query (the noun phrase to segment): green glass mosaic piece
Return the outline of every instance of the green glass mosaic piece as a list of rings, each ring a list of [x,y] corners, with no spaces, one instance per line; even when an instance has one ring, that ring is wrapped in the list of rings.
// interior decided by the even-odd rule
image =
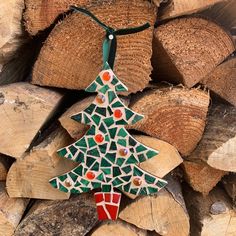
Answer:
[[[115,87],[116,91],[118,92],[127,91],[127,90],[123,85],[119,84],[116,86]]]
[[[95,178],[98,180],[103,182],[104,180],[104,176],[102,172],[101,174],[100,174]]]
[[[82,176],[82,173],[83,169],[82,165],[81,165],[77,167],[72,171],[75,173],[80,176]]]
[[[134,124],[143,119],[143,116],[137,115],[136,114],[132,121],[132,124]]]
[[[101,168],[101,169],[105,175],[110,175],[111,173],[111,168]]]
[[[82,120],[82,114],[79,114],[71,116],[71,119],[76,120],[74,121],[81,122]]]
[[[129,109],[125,109],[126,119],[129,120],[134,114],[134,112],[133,112]]]
[[[58,151],[57,152],[59,156],[64,157],[67,153],[67,152],[66,148],[62,148],[64,149],[61,149]]]
[[[125,147],[127,146],[126,139],[118,139],[117,143],[122,146]]]
[[[157,192],[158,190],[155,188],[147,186],[149,187],[147,187],[148,189],[149,194],[152,194]]]
[[[96,157],[100,157],[100,154],[97,148],[95,148],[90,150],[87,152],[87,156],[88,155]]]
[[[77,148],[72,145],[68,147],[70,148],[69,149],[72,155],[76,155],[74,154],[79,150]]]
[[[156,178],[147,174],[145,174],[145,180],[148,184],[149,183],[153,184],[155,182]]]
[[[121,175],[122,173],[119,167],[114,166],[113,169],[113,176],[116,177]]]
[[[146,160],[146,158],[144,154],[139,154],[138,157],[139,162],[142,162]]]
[[[116,164],[119,166],[122,166],[126,159],[124,158],[117,158]]]
[[[141,188],[140,194],[143,195],[147,195],[147,190],[144,186],[144,188]]]
[[[106,94],[107,91],[110,90],[110,89],[108,85],[104,85],[103,87],[99,89],[99,93],[100,92],[104,94]]]
[[[108,106],[107,109],[108,113],[110,116],[114,114],[113,113],[112,109]]]
[[[97,107],[95,111],[97,111],[95,112],[105,117],[106,115],[106,109],[105,108]]]
[[[92,118],[93,122],[98,126],[101,120],[101,117],[95,114],[92,116]]]
[[[73,189],[70,190],[71,193],[75,194],[79,194],[81,192],[79,191],[78,190],[73,188]]]
[[[72,172],[69,172],[71,173],[68,173],[71,178],[75,183],[76,179],[77,181],[78,175],[76,175]]]
[[[49,181],[51,185],[55,188],[57,188],[57,180],[55,179],[51,179],[53,180]],[[58,178],[59,178],[59,177],[58,176]]]
[[[106,160],[107,158],[110,162],[115,163],[116,157],[116,153],[106,153],[105,158],[106,156]]]
[[[158,181],[156,185],[160,188],[162,188],[166,186],[166,182],[162,181],[164,182],[161,181]]]
[[[123,189],[125,192],[129,192],[131,185],[131,183],[127,183],[129,184],[124,185]]]
[[[131,179],[131,175],[126,175],[128,176],[121,176],[120,178],[125,182],[129,182]]]
[[[76,145],[74,146],[83,147],[87,147],[86,139],[84,137],[82,138],[74,144]]]
[[[132,153],[128,159],[127,158],[126,164],[134,164],[138,163],[138,161]]]
[[[91,128],[87,131],[86,135],[89,136],[89,135],[94,136],[96,131],[95,126],[91,126]]]
[[[107,184],[103,184],[102,187],[102,192],[111,192],[111,185]]]
[[[116,151],[117,149],[117,147],[116,142],[112,141],[110,145],[110,148],[108,148],[112,151]]]
[[[107,144],[106,143],[102,145],[99,145],[100,152],[103,154],[105,154],[107,150]]]
[[[136,147],[136,152],[142,152],[147,150],[147,148],[145,146],[140,144],[140,145]]]
[[[61,184],[59,184],[59,190],[64,192],[68,192],[68,189],[66,188]]]
[[[125,173],[126,174],[130,173],[132,169],[131,168],[130,166],[126,166],[122,168],[122,172],[123,170]]]
[[[91,190],[90,188],[85,187],[81,187],[82,192],[87,192]]]
[[[100,167],[100,164],[98,162],[94,162],[96,163],[90,168],[95,171],[99,171]]]
[[[119,137],[123,137],[123,138],[127,136],[128,134],[126,130],[122,128],[121,128],[118,133],[117,136]]]
[[[129,146],[134,146],[138,143],[135,141],[136,140],[131,137],[129,137]]]
[[[86,165],[89,167],[91,167],[94,163],[96,160],[94,157],[88,156],[87,155],[86,161]]]
[[[117,177],[118,178],[116,178],[112,181],[112,185],[115,187],[120,185],[124,183],[121,179]]]
[[[80,146],[80,151],[84,153],[88,152],[87,151],[87,148],[81,148]]]
[[[114,139],[117,131],[117,128],[112,128],[108,130],[111,138]]]
[[[101,160],[101,167],[111,167],[109,166],[113,165],[104,158]]]
[[[127,125],[128,124],[125,120],[121,119],[121,120],[116,121],[116,125]]]
[[[143,173],[140,168],[139,170],[135,165],[133,171],[134,176],[142,176],[143,174]]]
[[[110,141],[110,139],[108,135],[105,136],[105,141],[108,142]]]
[[[146,154],[146,155],[148,158],[149,159],[157,155],[159,153],[157,151],[153,151],[149,150]]]
[[[116,108],[123,107],[123,104],[119,101],[116,102],[112,104],[112,108]]]
[[[97,84],[95,82],[93,83],[87,88],[86,89],[87,92],[95,92],[97,88]]]
[[[97,182],[93,182],[93,180],[91,183],[93,188],[96,189],[96,188],[100,188],[101,187],[101,183]]]
[[[80,181],[83,185],[87,186],[87,185],[91,182],[87,180],[82,178]]]
[[[112,125],[114,124],[114,120],[113,117],[109,117],[109,118],[104,119],[104,122],[108,128]]]
[[[74,187],[78,187],[82,185],[81,183],[77,181],[74,186]]]
[[[130,190],[130,193],[136,195],[138,191],[138,188],[134,188]]]
[[[90,148],[91,148],[97,145],[97,144],[93,138],[91,137],[92,138],[88,138],[87,141]]]
[[[117,78],[113,77],[113,79],[111,83],[113,84],[111,85],[115,85],[119,82]]]
[[[116,97],[114,92],[113,91],[109,91],[108,94],[109,103],[111,104]]]
[[[74,161],[76,162],[80,162],[80,163],[84,162],[84,154],[81,152],[76,156]]]
[[[106,182],[108,183],[113,179],[111,177],[106,176]],[[113,185],[113,187],[114,187],[114,186]]]
[[[100,76],[98,76],[96,80],[97,83],[102,86],[104,85],[102,80]]]
[[[90,106],[88,107],[83,111],[86,113],[90,115],[92,114],[96,107],[96,105],[94,104],[90,104],[92,105],[88,105]]]
[[[84,122],[86,124],[90,124],[91,121],[90,121],[89,117],[85,114],[83,114]]]

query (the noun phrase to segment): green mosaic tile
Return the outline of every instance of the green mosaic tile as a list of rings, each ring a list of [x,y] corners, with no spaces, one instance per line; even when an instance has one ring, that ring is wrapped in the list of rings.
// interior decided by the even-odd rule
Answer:
[[[148,183],[153,184],[155,182],[156,178],[152,176],[145,174],[145,181]]]
[[[79,150],[77,148],[72,145],[68,147],[70,148],[69,149],[72,155],[76,155],[74,154]]]
[[[73,194],[79,194],[81,192],[79,191],[78,190],[73,188],[72,190],[71,188],[70,192]]]
[[[108,130],[111,138],[114,139],[117,131],[117,128],[112,128]]]
[[[102,86],[104,85],[100,76],[98,76],[96,80],[97,83]]]
[[[97,148],[96,148],[89,150],[87,153],[87,155],[90,155],[96,157],[100,157],[100,154]]]
[[[114,120],[113,117],[108,117],[110,118],[107,118],[103,120],[105,124],[108,128],[112,125],[114,124]]]
[[[101,160],[101,167],[111,167],[109,166],[113,165],[104,158]]]
[[[91,183],[93,188],[96,189],[97,188],[101,188],[101,183],[97,182],[93,182],[93,180]]]
[[[113,115],[113,111],[112,110],[108,105],[107,109],[109,116]]]
[[[81,187],[82,192],[87,192],[91,190],[90,188],[85,187]]]
[[[129,137],[129,146],[135,146],[137,144],[136,140],[131,137]]]
[[[90,148],[95,147],[93,146],[97,146],[97,144],[94,139],[95,138],[90,137],[92,138],[88,138],[87,141]]]
[[[99,93],[100,92],[104,94],[106,94],[107,91],[110,90],[110,89],[108,85],[104,85],[103,87],[99,89]]]
[[[131,185],[131,183],[126,183],[128,184],[124,185],[123,190],[127,192],[129,192]],[[121,188],[121,190],[122,190],[122,189]]]
[[[102,191],[105,192],[111,192],[111,185],[106,184],[108,185],[104,184],[102,184]]]
[[[148,189],[149,194],[152,194],[157,192],[158,190],[155,188],[147,186],[149,187],[147,187]]]
[[[68,174],[74,182],[78,179],[78,175],[76,175],[72,172],[68,173]]]
[[[92,83],[86,90],[88,92],[95,92],[97,88],[97,84],[96,83]]]
[[[97,162],[95,162],[93,166],[90,168],[95,171],[99,171],[100,167],[100,164]]]
[[[110,139],[108,135],[105,136],[105,141],[108,142],[110,142]]]
[[[101,174],[100,174],[95,178],[98,180],[103,182],[104,180],[104,176],[102,172]]]
[[[106,153],[105,158],[109,160],[110,162],[115,163],[116,157],[116,153]]]
[[[134,188],[130,190],[130,193],[136,195],[138,191],[138,188]]]
[[[110,144],[109,150],[110,149],[112,151],[116,151],[117,149],[117,147],[116,142],[112,141]]]
[[[117,177],[118,178],[115,178],[112,182],[113,187],[114,186],[118,186],[124,183],[121,179]]]
[[[97,107],[95,111],[97,112],[95,113],[97,113],[105,117],[106,117],[106,108]]]
[[[83,169],[82,165],[81,165],[77,167],[72,171],[75,173],[80,176],[82,176],[82,173]]]
[[[87,156],[86,160],[86,164],[89,168],[90,167],[95,163],[96,159],[94,157],[88,156]]]
[[[117,158],[116,163],[118,166],[122,166],[126,159],[124,158]]]
[[[121,172],[119,167],[114,166],[113,169],[113,177],[116,177],[121,175],[123,173]]]
[[[67,153],[67,151],[64,147],[63,149],[61,149],[58,151],[57,152],[59,156],[64,157]]]
[[[84,185],[86,186],[89,185],[90,181],[89,181],[85,179],[81,178],[80,182]]]
[[[139,144],[136,148],[136,152],[138,152],[136,153],[146,151],[147,149],[145,146],[140,144],[140,146]]]
[[[157,151],[153,151],[149,150],[146,154],[147,158],[149,159],[157,155],[159,153]]]
[[[132,176],[130,175],[126,175],[128,176],[121,176],[120,178],[125,182],[129,182],[130,181]]]
[[[67,187],[66,189],[62,184],[59,184],[59,190],[67,193],[68,191]]]
[[[116,97],[115,93],[113,91],[109,91],[108,94],[109,105],[110,104],[111,104]]]
[[[106,154],[107,150],[107,144],[106,143],[102,145],[99,145],[99,149],[102,154]]]
[[[126,139],[118,139],[117,143],[122,146],[125,147],[127,146]]]
[[[85,137],[84,137],[79,140],[80,141],[75,142],[75,146],[80,147],[87,147],[87,145]]]
[[[91,122],[91,121],[88,116],[84,113],[83,115],[84,123],[86,124],[90,124]]]
[[[106,176],[106,181],[107,183],[111,181],[113,179],[110,177]]]
[[[111,105],[112,108],[116,108],[123,107],[123,104],[119,101],[116,102]]]
[[[53,180],[49,181],[51,185],[55,188],[57,188],[57,180],[55,179],[51,179]],[[59,178],[59,177],[58,176],[58,178]]]
[[[126,164],[134,164],[138,163],[138,161],[132,153],[126,161]]]
[[[122,168],[122,171],[126,172],[124,173],[126,174],[130,173],[132,170],[130,166],[126,166]]]
[[[121,119],[121,120],[116,121],[116,125],[127,125],[128,124],[125,120]]]
[[[71,116],[71,119],[76,120],[74,121],[81,122],[82,120],[82,114],[79,114]]]
[[[130,109],[125,109],[125,111],[126,119],[128,120],[134,115],[134,111],[133,113]]]
[[[158,181],[156,185],[160,188],[162,188],[166,186],[166,182]]]
[[[102,167],[101,169],[104,173],[106,175],[110,175],[111,173],[111,168],[104,168]]]
[[[81,151],[75,158],[74,161],[76,162],[80,162],[80,163],[84,162],[84,155]]]
[[[143,171],[142,173],[141,169],[139,169],[135,166],[134,165],[133,174],[135,176],[142,176],[143,175]]]
[[[86,135],[89,136],[89,135],[94,136],[96,131],[95,126],[91,126],[91,128],[87,131]]]
[[[101,120],[101,117],[95,114],[92,116],[92,118],[93,122],[98,126]]]
[[[111,83],[113,85],[115,85],[119,82],[117,78],[113,77],[113,79]]]
[[[144,162],[146,159],[145,155],[143,154],[139,154],[138,157],[139,162]]]
[[[134,124],[143,119],[143,116],[137,115],[136,114],[132,121],[132,124]]]
[[[118,133],[117,136],[119,137],[123,137],[123,138],[127,136],[128,134],[126,130],[122,128],[121,128]]]
[[[90,115],[92,115],[92,114],[94,111],[96,107],[96,105],[94,104],[90,104],[92,105],[88,105],[90,106],[88,107],[83,111],[86,113]]]
[[[116,91],[118,92],[127,91],[127,90],[123,85],[119,84],[120,85],[115,86]]]

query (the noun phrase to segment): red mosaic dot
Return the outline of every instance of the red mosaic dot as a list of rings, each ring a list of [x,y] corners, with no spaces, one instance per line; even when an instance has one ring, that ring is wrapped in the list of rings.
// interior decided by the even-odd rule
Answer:
[[[99,134],[95,135],[95,141],[98,143],[102,143],[104,139],[103,135],[102,134]]]
[[[90,171],[88,173],[87,171],[86,177],[91,180],[95,178],[95,176],[94,172]]]
[[[122,156],[126,156],[128,153],[128,149],[124,148],[119,150],[119,154]]]
[[[122,116],[122,111],[120,109],[116,109],[114,112],[115,119],[116,118],[121,118]]]
[[[99,94],[98,96],[97,94],[96,101],[100,104],[101,104],[105,102],[105,96]]]
[[[109,81],[111,77],[110,73],[107,71],[103,73],[102,78],[104,81]]]
[[[140,186],[142,183],[142,179],[139,177],[135,177],[133,180],[133,184],[137,186]]]

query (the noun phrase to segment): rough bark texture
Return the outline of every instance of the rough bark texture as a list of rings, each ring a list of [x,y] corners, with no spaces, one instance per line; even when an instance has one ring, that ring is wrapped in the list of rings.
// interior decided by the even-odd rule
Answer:
[[[236,174],[234,173],[230,173],[229,175],[225,176],[222,180],[223,185],[228,195],[229,195],[233,202],[234,206],[236,206]]]
[[[75,196],[71,197],[70,200],[58,201],[44,201],[40,200],[35,203],[17,229],[14,236],[27,236],[31,235],[44,236],[65,235],[76,236],[82,236],[89,232],[95,225],[97,222],[96,208],[94,202],[92,194],[82,194]]]
[[[203,136],[200,142],[197,147],[193,152],[187,159],[194,160],[202,160],[212,167],[220,170],[236,172],[236,151],[235,147],[236,143],[236,108],[227,104],[219,103],[217,104],[213,104],[210,110],[208,117],[207,125]]]
[[[127,223],[120,220],[115,220],[117,221],[108,221],[104,222],[95,229],[90,235],[93,236],[115,236],[113,235],[120,236],[146,236],[148,235],[146,231],[138,228],[133,225]]]
[[[180,187],[176,181],[173,184],[168,178],[168,191],[164,189],[160,191],[157,195],[142,197],[137,198],[129,204],[120,212],[119,217],[123,220],[135,225],[140,228],[148,230],[154,231],[161,235],[175,236],[177,231],[179,236],[187,236],[189,233],[189,219],[182,196]]]
[[[158,27],[154,33],[153,52],[153,57],[154,75],[158,81],[166,80],[177,83],[181,83],[191,88],[205,77],[219,64],[235,50],[234,44],[230,36],[218,25],[206,19],[194,17],[187,17],[184,18],[172,20]]]
[[[73,13],[65,19],[53,29],[42,48],[33,70],[33,74],[32,83],[41,85],[67,88],[72,89],[85,89],[96,77],[102,68],[102,44],[105,34],[104,29],[89,17],[79,13]],[[130,93],[139,91],[145,88],[150,80],[150,74],[152,69],[150,59],[152,51],[152,43],[153,27],[139,33],[122,36],[118,36],[117,45],[117,53],[114,71],[120,80],[126,84]],[[123,0],[117,0],[113,3],[107,5],[105,1],[102,5],[87,8],[93,13],[103,22],[116,29],[130,27],[139,26],[147,22],[153,25],[155,21],[156,14],[154,8],[148,1],[138,0],[125,1]]]
[[[5,64],[12,56],[16,50],[24,41],[22,25],[21,26],[22,15],[24,7],[24,0],[2,0],[0,3],[0,58],[0,72],[1,70],[1,65]]]
[[[229,198],[223,190],[219,188],[212,190],[208,196],[204,197],[199,193],[195,192],[189,188],[185,187],[184,195],[190,216],[191,222],[191,235],[198,236],[231,236],[236,234],[236,215]]]
[[[236,91],[236,58],[234,57],[233,57],[218,66],[207,76],[203,79],[202,83],[206,85],[209,89],[233,105],[236,106],[236,95],[235,97]]]
[[[6,154],[15,158],[19,158],[28,148],[36,135],[39,131],[42,126],[51,116],[60,103],[63,96],[57,92],[48,89],[42,88],[26,83],[21,82],[0,87],[0,115],[1,119],[0,128],[0,153]]]
[[[209,102],[209,95],[204,91],[196,89],[187,89],[179,87],[158,89],[145,92],[133,98],[130,104],[130,108],[135,111],[144,115],[144,119],[143,119],[131,127],[130,128],[138,130],[167,142],[176,147],[181,154],[185,156],[190,154],[194,149],[201,138],[205,127],[206,114],[207,114]]]
[[[10,197],[24,197],[44,199],[67,199],[69,196],[69,194],[60,191],[54,188],[49,184],[49,180],[53,177],[57,176],[66,172],[74,168],[76,164],[64,158],[60,158],[55,151],[67,145],[72,141],[65,131],[61,129],[57,129],[52,133],[41,143],[38,146],[34,147],[32,151],[19,159],[12,165],[7,176],[7,191]]]
[[[12,159],[10,157],[0,154],[0,181],[5,181],[7,176],[7,171],[8,173],[9,167],[10,167],[12,163]]]
[[[182,168],[184,172],[184,175],[185,179],[194,190],[200,192],[205,195],[209,194],[209,193],[216,185],[227,172],[220,170],[215,169],[207,165],[206,163],[202,162],[197,163],[188,161],[184,161],[182,165]]]
[[[172,18],[179,16],[186,15],[198,12],[207,8],[217,3],[228,1],[226,0],[187,0],[189,1],[183,0],[173,0],[170,5],[161,12],[159,13],[161,14],[160,17],[162,20]]]
[[[5,189],[5,183],[1,182],[0,185],[0,210],[1,208],[0,215],[0,235],[8,236],[12,236],[23,215],[29,201],[28,199],[13,199],[8,196]]]

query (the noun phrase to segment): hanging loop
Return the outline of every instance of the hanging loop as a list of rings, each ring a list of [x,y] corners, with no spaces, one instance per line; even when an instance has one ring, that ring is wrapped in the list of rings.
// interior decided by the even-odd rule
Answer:
[[[102,22],[95,16],[89,11],[85,9],[74,6],[70,6],[70,9],[76,12],[80,12],[88,16],[89,16],[106,31],[106,36],[103,43],[103,66],[104,68],[106,62],[108,62],[108,63],[113,70],[115,60],[117,44],[117,40],[116,36],[119,35],[126,35],[135,33],[140,32],[150,27],[149,23],[136,27],[127,28],[119,29],[116,30],[111,27],[108,26]]]

